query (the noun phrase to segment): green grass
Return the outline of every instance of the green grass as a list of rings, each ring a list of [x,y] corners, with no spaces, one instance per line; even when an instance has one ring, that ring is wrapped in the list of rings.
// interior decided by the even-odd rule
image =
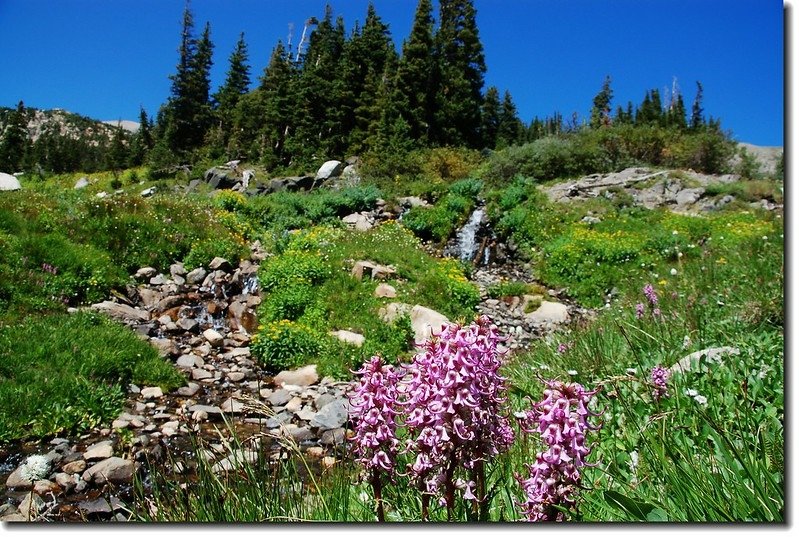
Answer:
[[[121,410],[128,384],[161,386],[165,391],[182,385],[185,381],[173,365],[162,359],[152,347],[135,336],[128,328],[93,313],[78,313],[70,315],[59,314],[28,318],[21,323],[0,327],[0,403],[0,441],[68,433],[78,433],[114,419]]]

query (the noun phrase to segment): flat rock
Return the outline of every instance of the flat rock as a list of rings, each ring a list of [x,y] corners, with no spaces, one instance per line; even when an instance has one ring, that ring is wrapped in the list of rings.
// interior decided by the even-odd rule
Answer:
[[[27,479],[22,475],[21,466],[13,471],[8,477],[6,481],[6,487],[11,488],[25,490],[32,488],[33,482]]]
[[[97,499],[91,500],[86,500],[79,503],[78,506],[81,510],[85,511],[87,515],[98,514],[109,514],[113,512],[111,505],[104,497],[98,497]]]
[[[413,307],[409,304],[397,302],[393,302],[381,307],[378,312],[379,317],[385,322],[390,324],[396,321],[400,317],[404,315],[409,315]]]
[[[10,174],[6,173],[0,173],[0,191],[13,191],[21,189],[21,185],[18,179],[14,176]]]
[[[277,407],[286,405],[292,398],[292,397],[289,391],[284,389],[278,389],[273,392],[267,396],[267,399],[270,404]]]
[[[343,342],[357,347],[361,347],[365,341],[365,337],[361,334],[360,334],[345,330],[331,331],[330,334],[338,339]]]
[[[230,272],[232,269],[232,265],[227,259],[220,257],[215,257],[209,264],[209,269],[213,271],[219,270],[225,272]]]
[[[214,377],[213,373],[204,369],[196,368],[191,370],[191,375],[193,380],[204,380],[209,379]]]
[[[347,421],[349,404],[345,399],[338,399],[326,405],[314,416],[310,423],[311,426],[324,430],[334,429],[342,427]]]
[[[155,399],[163,397],[163,393],[160,387],[146,387],[141,389],[140,395],[145,399],[149,400],[150,399]]]
[[[196,367],[202,367],[204,364],[204,360],[198,356],[193,354],[186,354],[179,357],[176,362],[176,366],[186,369],[190,369]]]
[[[535,324],[561,324],[569,321],[569,315],[567,306],[563,304],[554,302],[542,301],[538,309],[525,315],[525,319],[529,322]]]
[[[687,372],[692,370],[696,370],[699,366],[700,360],[704,359],[704,362],[721,363],[723,356],[732,355],[740,355],[740,350],[735,347],[724,346],[726,347],[716,347],[704,349],[690,354],[682,358],[669,368],[672,373]]]
[[[116,457],[111,457],[102,461],[87,469],[84,473],[84,481],[94,480],[97,484],[102,484],[107,482],[117,484],[128,483],[132,481],[134,470],[134,465],[133,461]]]
[[[315,179],[324,181],[339,176],[343,172],[344,165],[341,161],[335,160],[331,160],[325,162],[317,171]]]
[[[19,512],[24,516],[26,520],[32,520],[38,515],[45,506],[45,502],[37,493],[31,492],[26,494],[19,506]]]
[[[140,310],[127,305],[110,301],[104,301],[90,306],[91,310],[101,312],[117,320],[137,323],[140,322],[147,322],[150,318],[150,314],[146,311]]]
[[[186,397],[191,397],[195,395],[200,388],[200,385],[195,383],[189,382],[187,386],[179,388],[177,391],[178,395]]]
[[[113,443],[110,441],[101,441],[87,448],[83,455],[84,460],[89,461],[93,460],[106,459],[113,456]]]
[[[276,386],[294,385],[296,386],[305,387],[318,383],[319,377],[317,373],[315,364],[312,364],[295,370],[287,371],[283,371],[274,377],[273,381]]]
[[[223,402],[220,407],[223,413],[241,413],[245,411],[245,405],[241,401],[231,398],[229,398]]]
[[[77,474],[81,473],[86,470],[87,465],[86,460],[76,460],[66,464],[62,468],[62,472],[69,474]]]

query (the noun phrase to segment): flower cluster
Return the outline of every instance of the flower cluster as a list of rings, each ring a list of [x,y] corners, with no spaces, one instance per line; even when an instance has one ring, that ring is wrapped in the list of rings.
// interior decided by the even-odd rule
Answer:
[[[652,307],[657,306],[658,302],[658,298],[653,286],[647,282],[643,289],[643,294],[644,294]]]
[[[637,303],[635,307],[635,312],[637,320],[638,319],[642,319],[644,315],[645,311],[645,305],[642,303]]]
[[[667,390],[667,383],[669,376],[669,370],[657,364],[651,371],[651,378],[654,386],[653,395],[656,401],[664,397],[668,397]]]
[[[460,465],[470,470],[508,448],[514,440],[514,434],[507,417],[500,412],[505,390],[505,379],[497,373],[501,363],[497,345],[500,337],[487,316],[481,316],[471,326],[446,325],[438,336],[428,341],[409,367],[410,377],[406,389],[408,417],[405,422],[410,438],[408,450],[417,455],[409,470],[418,484],[427,494],[438,495],[442,485],[464,489],[464,498],[475,499],[472,482],[452,480],[455,467]],[[443,501],[451,508],[450,497]]]
[[[661,311],[658,305],[658,297],[653,285],[647,283],[643,288],[643,293],[652,309],[652,316],[657,317],[661,316]],[[637,303],[635,307],[635,314],[637,319],[643,318],[645,310],[645,305],[642,303]]]
[[[51,467],[51,463],[50,459],[42,455],[30,455],[20,468],[20,473],[23,478],[29,481],[33,482],[44,479],[48,476]]]
[[[555,506],[570,509],[576,505],[576,494],[581,482],[580,468],[587,465],[586,459],[592,450],[585,442],[586,433],[599,427],[590,425],[587,418],[599,416],[586,407],[597,390],[588,391],[579,383],[567,383],[554,380],[548,382],[544,400],[533,405],[532,410],[526,412],[521,424],[523,430],[530,433],[538,433],[547,447],[546,451],[537,452],[535,464],[527,465],[530,475],[526,480],[517,475],[517,479],[526,494],[526,499],[519,505],[529,521],[563,521],[566,514]]]
[[[355,434],[352,439],[358,462],[367,470],[380,469],[390,472],[395,468],[399,442],[396,436],[397,422],[395,417],[399,414],[398,391],[399,375],[391,365],[384,365],[380,356],[375,356],[355,374],[361,375],[360,385],[350,394],[351,416],[355,424]]]

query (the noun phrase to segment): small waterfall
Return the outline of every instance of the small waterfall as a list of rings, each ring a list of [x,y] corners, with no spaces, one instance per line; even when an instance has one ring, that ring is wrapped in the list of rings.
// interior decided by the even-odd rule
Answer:
[[[243,283],[243,288],[241,294],[245,296],[257,293],[259,287],[259,283],[258,278],[256,273],[253,273],[246,278]]]
[[[474,211],[465,225],[457,232],[456,237],[455,253],[460,260],[467,262],[473,261],[478,252],[479,246],[477,239],[477,234],[480,229],[486,211],[481,207]]]

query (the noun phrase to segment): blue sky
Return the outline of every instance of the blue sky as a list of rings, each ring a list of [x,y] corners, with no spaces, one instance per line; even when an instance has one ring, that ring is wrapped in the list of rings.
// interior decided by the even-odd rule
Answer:
[[[560,111],[567,119],[575,111],[584,118],[606,75],[611,75],[615,104],[640,103],[647,88],[670,89],[675,77],[689,108],[699,79],[703,84],[705,113],[719,118],[736,139],[760,145],[783,145],[784,101],[783,2],[772,0],[475,0],[479,29],[487,64],[486,84],[510,90],[524,122]],[[140,104],[152,116],[169,95],[169,76],[175,69],[184,0],[0,0],[0,72],[4,74],[0,89],[0,106],[14,106],[21,99],[30,107],[63,109],[104,120],[137,119]],[[296,45],[306,18],[323,15],[325,3],[331,3],[335,14],[343,16],[348,29],[365,17],[368,0],[192,0],[197,32],[209,20],[214,46],[213,88],[223,82],[229,56],[242,30],[248,45],[253,79],[260,75],[278,38],[286,41],[291,23]],[[373,0],[378,13],[389,26],[398,48],[409,32],[417,0]]]

